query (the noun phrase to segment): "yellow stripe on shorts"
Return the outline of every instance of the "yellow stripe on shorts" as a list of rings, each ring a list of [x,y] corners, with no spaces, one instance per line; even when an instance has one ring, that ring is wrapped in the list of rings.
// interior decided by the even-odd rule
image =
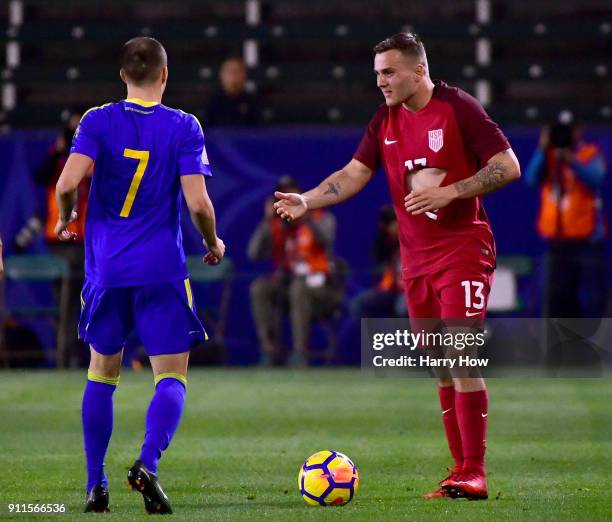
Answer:
[[[87,375],[88,380],[101,383],[117,386],[120,380],[119,376],[115,378],[109,378],[95,374],[89,369]]]
[[[184,284],[187,296],[189,308],[193,309],[193,297],[189,279],[187,278],[184,280]]]
[[[154,377],[154,382],[155,386],[162,380],[167,378],[171,378],[177,380],[181,382],[186,386],[187,386],[187,379],[184,375],[176,373],[161,373]]]

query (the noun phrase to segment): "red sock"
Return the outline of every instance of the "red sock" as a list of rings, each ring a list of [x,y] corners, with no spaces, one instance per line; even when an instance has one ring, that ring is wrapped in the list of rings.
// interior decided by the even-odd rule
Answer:
[[[463,471],[485,474],[484,461],[486,446],[486,433],[488,409],[488,400],[487,389],[473,392],[456,392],[455,401],[455,405],[457,412],[457,420],[461,436],[464,461]]]
[[[447,387],[438,387],[438,391],[442,413],[442,421],[444,425],[449,448],[454,460],[454,468],[453,472],[461,472],[463,465],[463,455],[461,434],[459,428],[457,420],[455,402],[455,390],[452,385]]]

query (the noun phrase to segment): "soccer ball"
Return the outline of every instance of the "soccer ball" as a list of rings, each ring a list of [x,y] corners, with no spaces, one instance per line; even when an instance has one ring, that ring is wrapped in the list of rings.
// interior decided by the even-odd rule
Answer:
[[[339,452],[328,450],[324,450],[316,453],[306,459],[299,472],[298,479],[299,491],[306,503],[312,506],[343,505],[349,502],[357,491],[359,482],[359,474],[357,468],[347,456]]]

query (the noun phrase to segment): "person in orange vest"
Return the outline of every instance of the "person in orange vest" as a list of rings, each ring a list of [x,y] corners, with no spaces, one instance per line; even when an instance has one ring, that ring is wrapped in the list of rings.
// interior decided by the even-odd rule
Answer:
[[[81,119],[82,112],[74,110],[68,117],[64,127],[50,146],[45,159],[35,174],[35,182],[45,190],[45,202],[43,216],[42,230],[48,250],[53,254],[64,258],[68,261],[70,269],[70,290],[66,324],[59,326],[65,329],[68,342],[67,347],[71,365],[75,363],[83,364],[86,362],[81,354],[87,354],[78,338],[77,328],[81,302],[80,291],[83,285],[84,277],[83,269],[84,259],[84,249],[83,245],[88,196],[89,192],[89,180],[90,172],[86,181],[79,186],[76,209],[77,213],[77,219],[69,225],[68,230],[76,234],[74,241],[61,242],[54,230],[60,216],[55,194],[57,182],[68,158],[73,137]]]
[[[79,123],[81,116],[81,111],[73,111],[67,118],[63,128],[49,146],[44,160],[33,173],[33,180],[44,193],[42,199],[37,205],[36,211],[19,230],[14,239],[14,250],[18,253],[27,252],[38,237],[42,234],[48,245],[60,244],[53,230],[58,219],[58,210],[55,198],[55,185],[68,157],[73,135]],[[77,233],[77,242],[82,244],[84,230],[85,210],[87,199],[87,187],[84,183],[83,189],[80,190],[78,204],[78,219],[70,225],[70,231]]]
[[[275,218],[274,200],[270,197],[265,203],[265,218],[258,224],[249,242],[247,254],[254,261],[273,260],[274,273],[261,276],[254,280],[250,288],[251,304],[258,337],[261,344],[262,364],[283,365],[288,361],[281,344],[281,323],[283,315],[289,314],[291,323],[293,352],[289,360],[293,365],[307,365],[309,331],[315,311],[317,316],[332,312],[342,301],[344,292],[336,277],[333,256],[336,223],[334,215],[326,211],[313,212],[306,218],[289,224]],[[288,176],[283,176],[278,183],[277,190],[290,191],[298,189],[296,182]]]
[[[544,128],[541,133],[539,146],[533,155],[524,174],[525,179],[529,186],[540,188],[540,207],[537,223],[538,232],[548,243],[545,271],[544,300],[544,315],[548,317],[602,317],[606,305],[608,285],[606,277],[605,248],[606,225],[603,213],[601,191],[606,172],[605,159],[597,146],[582,139],[581,128],[571,121],[571,115],[561,114],[561,122]]]

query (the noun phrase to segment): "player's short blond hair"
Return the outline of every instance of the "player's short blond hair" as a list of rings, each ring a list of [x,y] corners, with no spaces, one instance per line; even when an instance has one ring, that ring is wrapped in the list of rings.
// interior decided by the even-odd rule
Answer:
[[[416,33],[402,32],[394,35],[385,39],[372,48],[374,55],[386,52],[387,51],[397,49],[405,55],[416,58],[418,62],[427,65],[427,61],[425,49],[422,41]]]

